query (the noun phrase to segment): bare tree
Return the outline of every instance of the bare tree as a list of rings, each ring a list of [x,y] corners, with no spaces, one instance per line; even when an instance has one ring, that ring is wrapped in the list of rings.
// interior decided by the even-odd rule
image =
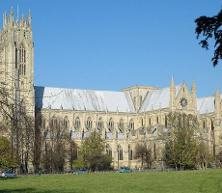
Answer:
[[[142,169],[144,166],[144,162],[146,165],[146,167],[151,168],[152,163],[153,161],[152,156],[152,152],[150,148],[148,147],[147,143],[143,142],[144,143],[139,143],[136,145],[135,152],[135,158],[140,159],[141,159],[141,165]]]

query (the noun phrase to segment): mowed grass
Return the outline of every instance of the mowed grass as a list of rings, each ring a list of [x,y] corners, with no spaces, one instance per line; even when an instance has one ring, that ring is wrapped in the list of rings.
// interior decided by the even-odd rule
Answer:
[[[69,174],[59,175],[52,175],[30,176],[19,177],[15,179],[0,180],[0,193],[218,193],[222,192],[222,170],[209,170],[205,171],[192,171],[170,172],[154,172],[132,173],[128,174],[112,173],[99,173],[76,175]]]

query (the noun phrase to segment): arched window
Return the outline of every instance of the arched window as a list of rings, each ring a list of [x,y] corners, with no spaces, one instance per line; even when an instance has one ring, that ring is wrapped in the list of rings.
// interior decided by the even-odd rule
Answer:
[[[141,95],[140,98],[140,108],[142,105],[143,99]]]
[[[156,120],[157,125],[159,122],[159,117],[157,115]]]
[[[118,128],[121,134],[122,133],[124,132],[124,123],[123,119],[120,119],[119,123],[118,124]]]
[[[141,127],[145,126],[144,125],[144,120],[145,119],[141,118]]]
[[[88,117],[86,121],[85,128],[86,126],[86,130],[88,130],[88,131],[92,129],[92,122],[91,117]]]
[[[97,124],[97,128],[100,132],[104,127],[104,123],[102,119],[102,117],[100,117]]]
[[[64,124],[64,129],[68,129],[68,118],[66,116],[64,119],[63,126]]]
[[[168,126],[168,122],[166,114],[165,116],[165,128],[169,127]]]
[[[133,97],[133,101],[135,107],[136,104],[136,97]]]
[[[74,129],[77,131],[79,131],[81,126],[81,123],[79,117],[77,117],[74,122]]]
[[[207,128],[206,127],[206,123],[204,119],[203,121],[203,129]]]
[[[129,130],[132,130],[130,131],[134,130],[134,122],[132,118],[129,123]]]
[[[107,144],[106,147],[106,154],[111,157],[112,157],[112,147],[111,149],[110,145]]]
[[[108,128],[109,132],[112,132],[114,128],[114,122],[112,118],[111,117],[108,123]]]
[[[149,118],[149,126],[153,125],[152,124],[152,120],[153,119]]]
[[[128,159],[131,160],[133,159],[133,152],[129,144],[128,149]]]
[[[16,47],[15,54],[16,54],[15,57],[15,67],[17,68],[19,66],[18,73],[19,71],[19,75],[26,75],[26,51],[23,45],[21,45],[18,50]],[[18,64],[19,62],[19,65]]]
[[[45,129],[46,125],[46,121],[43,117],[42,120],[42,125],[43,131]]]
[[[118,160],[123,160],[123,150],[121,146],[119,144],[117,147],[118,156]]]
[[[56,117],[54,116],[53,116],[50,122],[50,128],[53,128],[51,129],[56,128],[58,127],[58,121]]]

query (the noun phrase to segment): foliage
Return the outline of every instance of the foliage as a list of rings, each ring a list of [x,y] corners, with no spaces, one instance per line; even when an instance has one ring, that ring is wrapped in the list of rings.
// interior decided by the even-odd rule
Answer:
[[[220,10],[220,12],[216,15],[211,17],[203,16],[200,17],[195,20],[196,26],[196,27],[195,31],[197,35],[197,40],[202,34],[203,39],[199,42],[202,47],[208,49],[209,47],[209,39],[214,39],[215,41],[214,48],[215,48],[213,57],[212,58],[213,65],[215,66],[219,63],[217,62],[222,59],[222,28],[221,30],[222,24],[222,10]]]
[[[196,116],[177,113],[171,113],[168,115],[169,125],[169,129],[168,138],[166,139],[165,150],[165,160],[167,165],[175,168],[179,168],[192,169],[196,167],[197,162],[196,157],[198,153],[198,143],[197,139],[198,133],[198,129],[199,125],[198,124],[197,118]]]
[[[118,193],[116,192],[126,193],[195,193],[199,192],[204,193],[217,193],[221,192],[222,182],[222,176],[221,174],[222,170],[208,170],[204,171],[194,171],[172,172],[139,172],[122,174],[110,172],[102,172],[86,174],[79,176],[71,174],[59,175],[24,176],[11,180],[0,180],[0,193],[69,193],[73,192],[78,193]]]
[[[105,148],[105,144],[103,139],[101,138],[100,134],[96,132],[92,132],[90,136],[83,141],[80,148],[80,152],[81,158],[86,166],[93,171],[98,170],[103,170],[110,169],[111,159],[109,156],[104,153]]]
[[[11,96],[11,92],[7,84],[1,82],[0,85],[0,120],[1,118],[0,133],[7,134],[10,139],[11,144],[10,149],[11,155],[15,158],[21,173],[28,173],[28,162],[32,160],[33,156],[34,128],[33,119],[30,114],[27,110],[25,102],[16,95],[16,100],[12,94]]]
[[[196,160],[199,168],[206,169],[211,162],[213,161],[213,157],[212,156],[209,152],[209,150],[208,145],[201,140],[199,144],[198,145],[198,152],[196,156]]]
[[[53,118],[50,122],[49,127],[48,129],[44,131],[43,142],[41,143],[44,143],[45,150],[42,156],[42,160],[45,172],[49,173],[52,172],[63,172],[64,170],[65,161],[66,157],[66,144],[69,139],[68,137],[67,129],[64,124],[63,120],[61,120],[57,118]]]
[[[152,158],[152,153],[150,147],[149,149],[146,143],[141,143],[143,144],[137,144],[135,150],[135,158],[140,159],[141,159],[141,165],[142,169],[144,166],[144,162],[146,165],[146,167],[151,168],[152,162],[153,161]]]
[[[84,160],[78,159],[77,159],[73,161],[72,166],[74,169],[78,170],[82,168],[85,168],[86,166],[84,162],[82,161]]]
[[[0,169],[11,168],[15,167],[16,165],[15,161],[12,156],[11,147],[10,141],[5,137],[0,137]]]

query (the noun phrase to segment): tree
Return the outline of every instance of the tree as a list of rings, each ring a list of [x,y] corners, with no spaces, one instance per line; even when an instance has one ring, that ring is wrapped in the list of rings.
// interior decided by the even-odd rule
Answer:
[[[42,138],[42,142],[40,143],[44,144],[45,150],[42,156],[42,160],[44,168],[44,169],[47,173],[56,172],[62,172],[64,171],[65,161],[67,157],[67,152],[66,147],[67,143],[69,140],[69,134],[67,128],[66,120],[53,116],[49,121],[49,126],[46,130],[45,128]]]
[[[149,149],[146,143],[141,143],[143,144],[137,144],[135,150],[135,158],[140,159],[141,159],[141,165],[142,169],[144,166],[144,162],[146,165],[146,167],[151,168],[152,162],[153,161],[152,158],[152,153],[150,147]]]
[[[222,28],[221,30],[222,22],[222,10],[220,10],[218,14],[214,16],[211,17],[203,16],[200,17],[195,20],[196,26],[195,33],[197,34],[197,38],[198,40],[201,35],[203,39],[199,42],[202,47],[208,49],[209,47],[209,41],[210,39],[214,39],[215,40],[214,47],[214,54],[211,60],[212,60],[213,66],[215,66],[219,63],[217,62],[222,59]]]
[[[83,141],[80,148],[80,154],[81,158],[80,158],[87,167],[93,171],[98,170],[106,170],[111,168],[111,164],[112,160],[109,155],[105,154],[105,145],[104,141],[101,137],[99,133],[95,132],[92,132],[90,136]]]
[[[12,168],[16,167],[16,163],[12,156],[11,151],[11,145],[9,140],[5,137],[0,137],[0,169],[11,168]]]
[[[13,159],[16,159],[19,168],[21,173],[28,173],[28,162],[32,160],[33,156],[33,152],[34,130],[33,118],[30,113],[27,109],[27,104],[25,104],[24,100],[19,97],[15,97],[7,84],[0,82],[0,109],[1,133],[3,133],[9,137],[11,146],[11,152]]]
[[[206,169],[207,168],[209,163],[213,160],[213,157],[210,155],[208,146],[207,145],[202,139],[198,145],[198,152],[196,158],[197,156],[197,161],[198,167],[202,169]]]
[[[178,169],[182,168],[189,169],[195,168],[197,163],[198,145],[198,130],[199,126],[198,121],[196,116],[177,113],[170,113],[167,118],[169,124],[168,131],[168,136],[166,140],[165,147],[165,151],[164,155],[166,164],[171,167]]]

